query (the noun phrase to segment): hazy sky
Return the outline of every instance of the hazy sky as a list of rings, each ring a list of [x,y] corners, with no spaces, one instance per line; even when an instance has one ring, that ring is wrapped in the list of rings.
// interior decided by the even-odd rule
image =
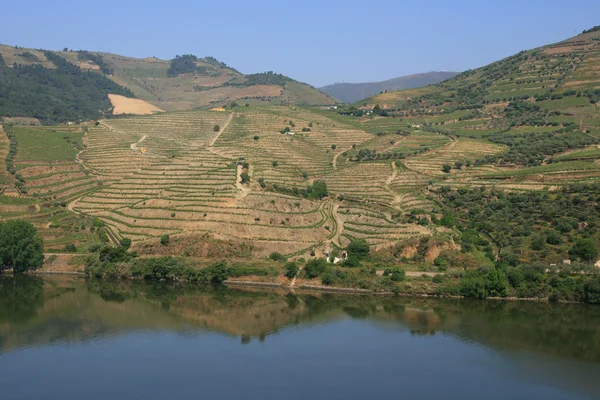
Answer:
[[[414,1],[330,1],[326,0],[272,1],[253,0],[243,1],[179,1],[51,0],[36,1],[5,1],[1,8],[0,43],[36,48],[55,49],[69,48],[102,51],[137,57],[155,56],[164,59],[171,59],[177,54],[211,55],[246,74],[272,70],[316,86],[337,82],[376,81],[414,73],[441,70],[459,71],[484,65],[519,51],[562,40],[600,23],[600,0],[519,0],[492,1],[484,0],[446,1],[440,0]]]

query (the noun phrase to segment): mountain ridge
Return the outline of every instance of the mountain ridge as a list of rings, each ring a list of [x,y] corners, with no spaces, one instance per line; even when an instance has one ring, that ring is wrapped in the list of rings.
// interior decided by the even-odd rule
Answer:
[[[354,103],[374,95],[383,91],[391,91],[415,88],[437,83],[455,76],[459,74],[458,72],[446,71],[431,71],[428,72],[413,74],[389,79],[381,81],[350,83],[340,82],[320,87],[319,90],[347,103]]]

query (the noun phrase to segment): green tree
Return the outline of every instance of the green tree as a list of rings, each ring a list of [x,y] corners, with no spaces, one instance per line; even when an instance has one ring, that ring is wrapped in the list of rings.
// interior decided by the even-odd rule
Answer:
[[[124,238],[120,240],[120,244],[125,248],[130,248],[132,242],[131,239],[127,238]]]
[[[208,273],[210,277],[210,281],[214,283],[221,283],[227,279],[229,274],[229,270],[228,270],[226,262],[222,261],[212,266],[208,267]]]
[[[562,238],[559,232],[553,230],[548,233],[548,234],[546,238],[546,242],[549,244],[554,245],[558,245],[562,243]]]
[[[241,182],[243,184],[244,184],[250,181],[250,178],[248,173],[244,172],[240,174]]]
[[[285,276],[290,279],[292,279],[297,276],[298,272],[299,272],[299,268],[295,262],[289,262],[285,264]]]
[[[595,261],[598,257],[598,246],[596,240],[590,238],[586,239],[578,239],[571,249],[569,250],[569,254],[573,257],[579,258],[585,261]]]
[[[505,273],[500,269],[496,268],[492,268],[488,273],[486,279],[486,289],[489,296],[498,297],[504,297],[508,296],[509,282],[507,277]]]
[[[3,267],[12,268],[14,272],[19,273],[40,268],[43,264],[43,244],[41,239],[33,225],[29,222],[21,220],[9,220],[5,222],[0,222],[0,257]]]
[[[351,242],[347,247],[348,257],[354,257],[360,260],[365,258],[369,255],[370,249],[368,244],[365,239],[359,239]]]
[[[306,263],[304,270],[308,278],[311,279],[315,278],[319,276],[324,272],[326,267],[327,267],[327,263],[325,259],[320,258],[316,259],[312,259]]]
[[[331,147],[332,150],[336,150],[337,146],[334,144],[332,144]]]
[[[442,167],[442,171],[445,173],[450,173],[450,172],[452,169],[452,165],[448,164],[444,164]]]
[[[440,224],[443,226],[451,228],[454,227],[455,223],[455,219],[452,213],[450,212],[445,212],[440,220]]]
[[[169,244],[170,240],[170,236],[165,234],[160,237],[160,244],[164,246],[167,246]]]
[[[218,125],[214,125],[213,130],[213,131],[217,132],[220,131],[220,126]]]
[[[318,180],[313,183],[312,187],[312,191],[315,197],[319,199],[321,199],[327,196],[328,195],[328,191],[327,184],[323,181]]]
[[[277,167],[279,165],[278,162],[279,161],[273,161],[272,164],[273,167]]]

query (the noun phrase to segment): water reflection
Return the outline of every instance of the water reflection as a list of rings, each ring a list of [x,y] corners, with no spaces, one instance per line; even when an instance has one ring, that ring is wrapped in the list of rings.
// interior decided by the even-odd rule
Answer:
[[[268,341],[269,336],[291,326],[304,326],[347,318],[365,320],[378,325],[382,329],[409,330],[414,336],[430,336],[438,332],[500,350],[526,351],[600,363],[600,307],[585,305],[555,305],[539,303],[418,299],[320,294],[294,294],[276,291],[244,290],[222,286],[193,286],[163,283],[87,280],[61,277],[41,279],[34,277],[1,277],[0,282],[0,351],[50,342],[84,340],[102,335],[117,335],[122,332],[163,330],[198,333],[212,331],[239,337],[241,343],[249,343],[253,340]]]
[[[235,341],[226,343],[221,351],[206,359],[212,365],[230,370],[238,367],[240,357],[248,357],[246,363],[264,362],[263,368],[290,368],[289,357],[304,358],[305,363],[321,362],[338,364],[337,377],[342,380],[349,373],[356,374],[355,379],[382,379],[403,360],[407,380],[431,373],[432,367],[439,365],[438,378],[457,383],[461,375],[488,371],[484,377],[499,385],[503,382],[524,381],[524,387],[531,389],[533,384],[587,395],[600,393],[600,383],[596,378],[600,370],[600,307],[585,305],[556,305],[535,303],[421,299],[323,294],[293,294],[283,291],[244,290],[222,286],[193,286],[176,284],[91,280],[62,277],[40,279],[33,277],[0,277],[0,364],[9,366],[20,349],[33,348],[40,362],[48,359],[44,352],[58,344],[69,344],[62,349],[76,348],[79,343],[99,344],[118,339],[127,343],[107,351],[117,354],[137,343],[148,343],[148,335],[157,335],[159,343],[168,342],[167,348],[178,346],[181,355],[201,346],[205,353],[217,337]],[[379,369],[369,369],[371,374],[350,369],[354,365],[377,365]],[[292,374],[307,372],[299,363]],[[84,353],[80,350],[60,352],[64,355]],[[157,351],[162,345],[152,342],[151,351]],[[345,395],[356,396],[358,385]],[[381,382],[379,394],[388,395]],[[547,398],[561,398],[562,394],[553,393]],[[187,370],[185,361],[177,373]],[[180,342],[173,342],[173,332]]]

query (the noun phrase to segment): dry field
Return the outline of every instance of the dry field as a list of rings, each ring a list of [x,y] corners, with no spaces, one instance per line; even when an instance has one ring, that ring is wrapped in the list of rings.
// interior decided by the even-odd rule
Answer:
[[[115,115],[122,114],[126,114],[145,115],[152,114],[158,112],[164,112],[161,109],[143,100],[130,98],[121,95],[109,94],[108,96],[114,108],[112,113]]]

